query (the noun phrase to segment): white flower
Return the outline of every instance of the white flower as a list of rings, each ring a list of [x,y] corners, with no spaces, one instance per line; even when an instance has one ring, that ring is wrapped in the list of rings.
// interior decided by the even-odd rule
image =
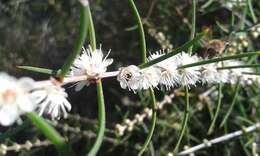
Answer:
[[[240,78],[242,75],[242,73],[245,68],[232,68],[228,70],[229,72],[229,82],[232,84],[238,83],[237,82]],[[230,60],[226,61],[223,61],[223,67],[228,66],[226,67],[231,66],[239,66],[244,64],[243,62],[235,60]]]
[[[140,82],[140,88],[138,89],[146,89],[150,88],[155,87],[157,86],[161,78],[161,72],[158,68],[152,67],[147,67],[149,68],[145,68],[141,70],[142,74]]]
[[[123,67],[119,69],[119,73],[117,77],[117,79],[120,83],[120,86],[124,89],[129,88],[127,89],[132,90],[134,91],[140,88],[141,81],[142,75],[141,71],[138,67],[134,65],[131,65],[127,67]]]
[[[219,79],[216,81],[223,83],[229,83],[229,73],[230,75],[229,70],[218,70],[218,75],[217,79]],[[216,63],[217,68],[222,67],[223,67],[223,62],[220,62]]]
[[[67,111],[70,111],[71,109],[71,105],[66,98],[68,96],[64,89],[57,85],[48,85],[41,89],[35,91],[31,94],[38,100],[35,101],[39,104],[38,108],[40,117],[44,112],[50,115],[52,119],[60,119],[60,118],[62,115],[65,119],[67,116]]]
[[[0,85],[1,83],[0,92],[0,124],[4,126],[7,126],[12,124],[18,119],[20,115],[24,114],[24,113],[33,111],[35,107],[35,105],[32,100],[29,92],[32,88],[34,82],[33,80],[29,78],[25,78],[17,79],[8,75],[4,73],[0,73]]]
[[[127,128],[125,125],[116,124],[115,129],[116,127],[116,130],[120,136],[123,136],[125,131]]]
[[[180,69],[178,69],[178,73],[180,78],[180,85],[189,87],[193,85],[196,85],[196,81],[197,83],[200,79],[200,74],[201,74],[199,70],[200,70],[200,66],[193,66],[195,67],[191,67]],[[178,64],[178,67],[183,65],[188,64],[194,63],[199,61],[199,58],[195,55],[191,56],[190,54],[183,52],[180,53],[176,55],[175,56],[176,59]]]
[[[255,75],[245,74],[243,73],[254,73],[254,70],[251,68],[232,68],[230,69],[224,69],[225,71],[229,73],[228,76],[228,82],[232,84],[234,84],[238,81],[240,81],[242,84],[247,83],[245,84],[250,84],[257,79]],[[245,63],[241,61],[233,60],[229,60],[227,61],[223,61],[222,63],[222,67],[236,66],[245,65]]]
[[[110,52],[109,50],[108,54],[104,57],[102,50],[100,45],[100,48],[95,50],[92,50],[90,46],[89,49],[85,49],[83,46],[83,51],[81,55],[75,60],[73,66],[71,67],[71,71],[70,76],[76,76],[85,75],[89,77],[89,79],[96,79],[104,73],[106,72],[108,66],[112,64],[113,60],[114,59],[107,59],[108,56]],[[76,84],[76,86],[75,90],[78,91],[82,89],[85,85],[89,85],[89,81],[81,81]]]
[[[160,84],[165,85],[166,89],[168,90],[172,87],[177,86],[179,82],[179,78],[177,68],[177,62],[176,57],[171,57],[164,60],[153,65],[154,67],[160,69],[161,73],[161,77],[159,81]],[[164,51],[160,51],[150,55],[148,59],[150,61],[155,59],[163,55],[164,55]]]
[[[220,78],[219,80],[220,75],[218,70],[217,69],[217,64],[213,63],[208,64],[204,65],[201,68],[201,79],[202,83],[216,83],[220,82]]]

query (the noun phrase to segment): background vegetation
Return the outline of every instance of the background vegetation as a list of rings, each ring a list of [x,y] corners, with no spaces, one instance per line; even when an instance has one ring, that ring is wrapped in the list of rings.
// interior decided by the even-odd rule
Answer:
[[[57,1],[53,0],[43,1],[15,0],[0,0],[0,69],[18,76],[29,75],[38,80],[49,78],[47,76],[31,72],[18,70],[15,66],[22,65],[30,65],[55,69],[59,69],[72,50],[75,39],[78,35],[79,17],[79,4],[76,0],[66,1]],[[260,91],[259,84],[237,87],[233,85],[224,85],[222,89],[223,95],[222,104],[213,132],[208,135],[207,133],[217,107],[217,86],[199,86],[191,89],[190,110],[190,116],[187,129],[180,147],[180,152],[186,146],[192,146],[202,143],[204,138],[211,139],[235,131],[259,122],[260,116]],[[252,0],[252,9],[248,5],[250,0],[240,4],[235,4],[230,8],[227,1],[213,1],[209,5],[205,5],[208,1],[199,0],[198,5],[196,29],[200,32],[205,29],[209,29],[210,33],[205,40],[195,47],[194,53],[199,52],[207,47],[207,40],[218,39],[229,44],[225,52],[233,54],[250,51],[256,51],[260,49],[259,35],[254,34],[256,28],[260,29],[259,23],[260,13],[260,4],[258,0]],[[134,93],[121,89],[118,82],[111,78],[104,80],[103,84],[106,106],[107,127],[104,142],[98,155],[111,156],[119,155],[130,156],[137,155],[144,141],[150,122],[146,119],[143,123],[136,125],[132,131],[126,131],[123,136],[119,136],[114,125],[123,123],[127,119],[133,119],[137,113],[141,113],[147,106],[150,99],[147,93]],[[116,61],[108,70],[115,70],[119,67],[132,64],[138,64],[142,61],[139,56],[139,40],[136,26],[127,1],[119,0],[98,0],[90,1],[97,39],[97,44],[102,43],[102,47],[106,50],[112,49],[110,56]],[[188,41],[191,27],[191,0],[144,0],[140,1],[136,0],[136,4],[141,15],[146,34],[148,51],[153,52],[160,49],[171,49]],[[79,154],[87,152],[93,143],[95,136],[97,112],[97,105],[95,84],[76,93],[69,85],[67,88],[73,108],[68,119],[61,120],[53,123],[62,134],[72,141],[74,150]],[[171,102],[158,111],[158,120],[152,141],[145,155],[161,156],[173,151],[179,135],[184,109],[184,92],[182,88],[169,91],[155,91],[159,101],[163,100],[165,96],[174,93],[174,97]],[[243,136],[231,141],[218,144],[196,153],[198,155],[252,155],[260,151],[260,136],[257,132]],[[34,143],[36,139],[44,140],[45,138],[25,119],[23,123],[7,128],[1,127],[0,142],[7,145],[13,145],[14,143],[23,144],[28,140]],[[12,151],[6,155],[56,155],[54,147],[50,145],[33,148],[29,150],[23,149],[18,152]],[[232,103],[235,104],[223,127],[219,127]],[[213,90],[210,95],[204,96],[205,91]],[[254,62],[259,64],[259,59],[255,58]],[[256,143],[257,149],[254,153],[254,147]],[[251,14],[253,10],[255,17]]]

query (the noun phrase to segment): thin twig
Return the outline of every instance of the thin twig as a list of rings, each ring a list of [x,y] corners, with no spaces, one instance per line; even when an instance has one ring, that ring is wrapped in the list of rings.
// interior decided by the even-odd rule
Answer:
[[[260,123],[257,123],[253,125],[243,129],[236,131],[220,137],[213,139],[209,141],[205,139],[202,144],[197,145],[181,152],[180,151],[179,155],[187,155],[195,152],[202,149],[210,147],[214,144],[220,143],[234,138],[237,137],[241,136],[248,133],[251,133],[259,129],[260,127]]]
[[[156,0],[152,0],[152,1],[149,8],[148,12],[145,18],[147,20],[150,18],[154,9],[155,3],[156,5]]]
[[[61,85],[65,85],[71,83],[73,83],[86,80],[100,79],[105,78],[114,77],[118,75],[119,71],[111,71],[113,72],[108,72],[104,73],[96,78],[91,78],[86,75],[75,76],[69,77],[65,77],[61,83],[59,84]],[[48,80],[38,81],[35,83],[35,88],[41,88],[45,86],[52,85],[53,85],[53,80],[51,79]]]
[[[92,138],[96,138],[98,136],[95,133],[89,130],[84,130],[79,127],[71,126],[67,124],[62,124],[56,121],[54,121],[48,120],[49,123],[58,128],[64,131],[65,133],[70,132],[75,134],[79,136],[81,136],[92,139]],[[104,140],[105,141],[109,143],[115,144],[117,143],[116,139],[110,137],[106,137],[105,135]]]
[[[52,144],[49,140],[42,140],[42,141],[38,139],[35,140],[37,141],[32,142],[28,140],[23,144],[13,143],[13,144],[9,146],[4,144],[0,144],[0,154],[5,155],[9,152],[14,151],[14,152],[18,152],[25,149],[27,150],[31,150],[32,148],[39,147],[48,146]]]

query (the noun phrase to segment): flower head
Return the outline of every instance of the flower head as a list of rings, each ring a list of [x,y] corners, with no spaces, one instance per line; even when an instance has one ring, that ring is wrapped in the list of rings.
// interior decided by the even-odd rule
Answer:
[[[119,69],[119,73],[117,77],[117,79],[120,83],[120,86],[124,89],[129,88],[127,89],[132,90],[134,91],[140,88],[141,81],[140,83],[140,81],[142,77],[142,73],[140,69],[136,66],[135,65],[131,65],[127,67],[123,67]]]
[[[215,63],[211,63],[209,64],[203,65],[201,68],[201,79],[202,83],[216,83],[220,82],[219,75],[220,77],[219,71],[217,69],[217,64]]]
[[[218,81],[222,83],[228,83],[229,81],[229,73],[230,75],[229,70],[218,70]],[[217,67],[223,67],[224,66],[224,62],[218,62],[217,65]]]
[[[89,79],[95,79],[99,78],[102,74],[106,72],[108,66],[112,64],[113,60],[114,59],[107,59],[108,56],[110,52],[109,50],[108,54],[104,57],[102,50],[100,45],[100,48],[95,50],[92,50],[90,46],[89,49],[85,49],[83,46],[83,51],[81,55],[76,59],[72,67],[71,66],[71,71],[70,75],[72,76],[76,76],[85,75],[89,77]],[[76,84],[76,89],[74,90],[78,91],[82,89],[85,85],[89,85],[89,81],[84,81]]]
[[[41,89],[35,91],[31,94],[36,98],[36,102],[40,105],[38,106],[39,114],[40,115],[42,115],[44,112],[50,115],[52,119],[60,119],[60,118],[62,115],[65,119],[67,116],[67,111],[70,111],[71,109],[71,105],[66,98],[68,96],[64,89],[57,85],[48,85]]]
[[[156,87],[160,81],[161,77],[161,71],[157,68],[153,67],[150,67],[142,69],[142,75],[140,81],[140,85],[139,89],[146,89],[154,87]]]
[[[255,71],[251,68],[232,68],[225,71],[228,72],[228,82],[232,84],[234,84],[238,81],[240,81],[242,84],[247,83],[249,84],[256,80],[256,76],[255,75],[243,74],[246,73],[252,73]],[[237,66],[244,65],[245,63],[241,61],[233,60],[229,60],[227,61],[223,61],[221,65],[223,66],[221,67],[230,66]]]
[[[0,124],[4,126],[6,126],[10,125],[16,121],[19,117],[21,115],[27,112],[33,111],[35,107],[35,105],[32,100],[29,92],[32,88],[34,82],[33,80],[29,78],[25,78],[17,79],[8,75],[4,73],[0,73],[0,85],[1,83],[0,92]]]
[[[164,60],[154,65],[153,66],[161,71],[161,75],[160,77],[159,84],[164,85],[168,91],[171,87],[177,86],[179,82],[176,60],[177,62],[176,57],[171,57]],[[159,51],[155,53],[150,55],[151,56],[147,59],[150,61],[159,57],[165,54],[164,51]]]
[[[197,83],[200,79],[200,67],[198,66],[193,66],[195,67],[190,67],[182,69],[178,69],[179,79],[180,79],[180,83],[182,86],[186,86],[189,87],[193,85],[196,85],[196,81]],[[177,61],[178,67],[183,65],[188,64],[194,63],[199,61],[199,58],[195,55],[191,56],[190,54],[184,52],[178,53],[180,54],[175,55],[175,57]]]

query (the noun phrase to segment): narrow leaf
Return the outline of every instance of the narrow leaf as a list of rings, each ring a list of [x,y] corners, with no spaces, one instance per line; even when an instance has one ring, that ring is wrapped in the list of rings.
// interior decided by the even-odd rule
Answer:
[[[156,124],[157,117],[156,106],[156,97],[155,97],[153,89],[149,89],[150,95],[152,99],[151,103],[152,105],[152,123],[150,127],[149,126],[149,131],[144,144],[142,147],[143,148],[139,151],[138,156],[140,156],[144,153],[152,138]]]
[[[219,70],[229,69],[240,68],[255,68],[260,67],[260,64],[252,64],[248,65],[244,65],[234,66],[228,66],[216,68]]]
[[[218,88],[218,99],[216,113],[215,112],[214,117],[210,125],[210,128],[208,130],[208,135],[212,134],[215,128],[215,123],[216,125],[217,118],[219,114],[222,101],[222,85],[223,84],[219,83]]]
[[[260,73],[256,73],[246,72],[242,72],[242,74],[255,75],[260,75]]]
[[[88,6],[89,5],[85,6],[82,5],[80,9],[80,21],[79,36],[74,46],[73,51],[68,58],[64,64],[61,69],[61,73],[60,71],[57,76],[61,78],[63,78],[67,73],[70,69],[70,68],[74,61],[81,51],[83,44],[84,44],[87,33],[87,29],[89,24],[88,21],[88,12],[87,8]]]
[[[43,119],[40,117],[34,112],[31,112],[26,114],[27,116],[36,127],[41,130],[46,137],[52,142],[59,151],[61,156],[72,156],[73,154],[72,150],[70,148],[63,137],[51,126]]]
[[[101,80],[98,80],[97,84],[97,88],[98,106],[98,130],[96,139],[94,144],[91,149],[87,155],[88,156],[96,156],[98,151],[100,148],[103,141],[103,139],[105,131],[105,119],[106,121],[105,112],[105,106],[103,93],[102,84]]]
[[[102,84],[101,80],[98,80],[97,83],[97,89],[98,107],[98,129],[96,135],[97,136],[93,145],[90,150],[87,154],[87,156],[96,156],[102,144],[106,126],[105,128],[106,119],[105,114],[106,116],[105,107],[104,97],[103,93]],[[90,43],[92,50],[95,50],[96,48],[96,39],[94,26],[90,8],[89,4],[87,7],[87,18],[89,25],[88,32]]]
[[[138,29],[138,25],[136,25],[129,27],[125,28],[125,31],[133,31],[137,29]]]
[[[203,37],[207,34],[207,31],[205,31],[200,33],[195,37],[195,38],[187,42],[181,46],[162,56],[143,64],[139,65],[140,68],[143,68],[148,67],[152,65],[162,61],[179,53],[194,45],[195,44]]]
[[[249,57],[255,55],[259,55],[260,53],[260,51],[256,51],[258,52],[248,52],[240,54],[229,56],[222,57],[218,58],[208,59],[210,60],[205,60],[194,63],[184,65],[179,67],[179,69],[184,68],[192,67],[196,66],[200,66],[201,65],[213,63],[221,61],[236,59],[242,58],[245,57]]]
[[[237,99],[237,97],[239,93],[240,88],[241,86],[240,87],[240,82],[238,81],[235,88],[235,92],[233,97],[232,102],[225,116],[224,117],[224,118],[221,123],[220,126],[221,127],[223,127],[226,122],[228,119],[233,109]]]
[[[129,5],[136,20],[138,28],[140,41],[141,49],[141,57],[142,63],[146,63],[147,62],[146,51],[146,42],[145,35],[141,18],[134,2],[134,0],[129,0]],[[145,151],[150,143],[153,135],[156,123],[157,118],[156,105],[157,104],[155,94],[154,96],[154,92],[152,88],[150,88],[149,91],[150,95],[152,99],[151,103],[152,111],[152,122],[150,126],[148,131],[148,135],[146,137],[144,144],[138,154],[138,156],[142,156]]]
[[[45,68],[38,67],[26,66],[17,66],[17,68],[30,71],[39,73],[51,75],[55,75],[56,74],[56,70],[49,69]]]

